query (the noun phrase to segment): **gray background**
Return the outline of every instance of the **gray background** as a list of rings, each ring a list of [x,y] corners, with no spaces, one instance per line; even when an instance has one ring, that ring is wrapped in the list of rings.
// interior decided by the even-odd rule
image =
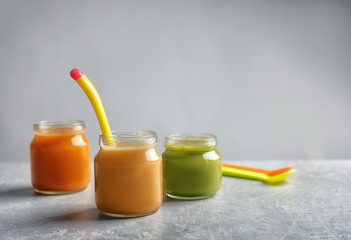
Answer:
[[[97,152],[99,127],[90,103],[80,88],[69,76],[70,69],[77,67],[86,73],[100,93],[112,129],[148,129],[158,132],[160,139],[159,149],[163,151],[163,139],[166,134],[178,132],[206,132],[216,134],[219,140],[219,149],[224,159],[276,159],[351,158],[351,1],[330,0],[292,1],[264,0],[218,1],[14,1],[0,1],[0,103],[1,161],[28,161],[29,145],[33,136],[32,127],[33,122],[46,119],[83,119],[87,124],[86,134],[91,142],[93,155]]]

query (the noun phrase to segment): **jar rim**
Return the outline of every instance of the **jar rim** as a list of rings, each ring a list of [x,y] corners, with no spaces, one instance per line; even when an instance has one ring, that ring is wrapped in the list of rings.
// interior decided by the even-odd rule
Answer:
[[[106,136],[102,134],[99,135],[99,142],[101,146],[115,147],[120,148],[125,148],[142,147],[144,146],[157,144],[158,140],[157,133],[149,130],[142,130],[128,129],[126,130],[121,130],[111,131],[112,136]]]
[[[165,147],[168,148],[186,150],[199,150],[204,149],[213,148],[217,146],[217,139],[216,135],[204,133],[181,133],[179,134],[171,134],[165,137]]]
[[[85,129],[85,122],[81,120],[41,120],[43,121],[35,122],[33,125],[34,132],[47,133],[71,132],[84,131]]]

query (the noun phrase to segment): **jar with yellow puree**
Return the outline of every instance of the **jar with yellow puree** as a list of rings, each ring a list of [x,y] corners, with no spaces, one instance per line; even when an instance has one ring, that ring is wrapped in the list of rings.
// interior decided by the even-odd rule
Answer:
[[[95,165],[94,169],[95,175],[95,198],[97,207],[103,214],[114,217],[135,217],[147,215],[157,211],[161,204],[163,199],[162,186],[162,159],[161,155],[156,148],[157,140],[157,136],[155,132],[142,130],[123,130],[121,131],[113,131],[111,136],[106,136],[100,135],[100,149],[94,160]]]
[[[165,139],[165,146],[166,150],[163,154],[164,191],[167,196],[177,199],[199,199],[214,196],[221,186],[221,157],[219,153],[216,149],[217,143],[217,139],[215,135],[207,134],[190,133],[186,134],[176,134],[168,135]]]

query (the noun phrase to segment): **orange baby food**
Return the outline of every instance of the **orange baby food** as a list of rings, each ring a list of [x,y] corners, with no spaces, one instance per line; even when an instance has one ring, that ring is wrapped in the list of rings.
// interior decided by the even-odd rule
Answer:
[[[80,121],[42,121],[34,125],[35,136],[31,144],[31,168],[32,184],[36,192],[47,194],[56,194],[74,192],[86,188],[90,180],[90,168],[89,143],[84,134],[84,122]]]
[[[100,142],[101,148],[95,158],[95,165],[94,169],[95,175],[95,194],[96,204],[99,210],[103,213],[111,216],[122,217],[129,217],[146,215],[155,212],[161,205],[163,196],[162,189],[162,158],[155,146],[155,144],[135,143],[135,138],[121,147],[121,143],[114,146],[106,146]]]

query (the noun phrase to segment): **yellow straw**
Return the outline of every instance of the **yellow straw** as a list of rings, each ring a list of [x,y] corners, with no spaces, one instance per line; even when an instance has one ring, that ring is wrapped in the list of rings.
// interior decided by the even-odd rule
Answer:
[[[112,136],[110,128],[104,109],[102,102],[97,91],[92,83],[85,74],[84,74],[78,69],[73,69],[71,72],[71,76],[79,85],[84,91],[85,93],[88,97],[93,107],[99,123],[103,136]]]

